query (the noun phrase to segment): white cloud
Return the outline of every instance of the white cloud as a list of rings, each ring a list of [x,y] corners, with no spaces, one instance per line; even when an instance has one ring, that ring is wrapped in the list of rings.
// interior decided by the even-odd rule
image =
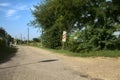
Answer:
[[[6,16],[6,17],[10,17],[14,15],[17,11],[15,9],[11,9],[7,11]]]
[[[15,20],[20,18],[21,13],[20,15],[19,13],[23,11],[29,10],[29,9],[28,5],[21,4],[17,4],[13,6],[11,6],[9,4],[5,3],[7,4],[3,3],[5,4],[0,4],[0,7],[2,5],[7,6],[9,5],[9,7],[9,8],[5,10],[4,8],[4,11],[7,18],[12,17],[14,17],[11,19],[15,19]]]
[[[15,9],[20,11],[24,10],[28,10],[30,8],[26,5],[19,4],[15,6]]]
[[[29,8],[33,11],[35,10],[35,7],[31,6],[33,7]]]
[[[20,6],[18,9],[21,10],[27,10],[29,8],[25,5]]]
[[[10,3],[0,3],[1,8],[2,7],[6,7],[10,6]]]
[[[20,18],[20,16],[15,16],[14,19],[16,20]]]
[[[23,5],[19,4],[15,6],[11,9],[7,10],[6,15],[6,17],[10,17],[15,15],[16,14],[20,11],[28,10],[28,9],[27,5]],[[18,18],[18,17],[19,16],[15,17]]]

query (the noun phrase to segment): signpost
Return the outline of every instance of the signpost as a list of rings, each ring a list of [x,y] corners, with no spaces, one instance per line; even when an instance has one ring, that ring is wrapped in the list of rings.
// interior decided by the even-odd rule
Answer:
[[[66,41],[66,33],[68,32],[64,31],[63,30],[62,41],[62,49],[64,49],[64,44]]]

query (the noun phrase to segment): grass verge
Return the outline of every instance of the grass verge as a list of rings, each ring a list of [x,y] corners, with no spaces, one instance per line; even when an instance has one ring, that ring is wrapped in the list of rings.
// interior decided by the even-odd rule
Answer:
[[[85,52],[81,52],[77,53],[66,50],[59,50],[44,48],[41,49],[43,49],[56,53],[68,56],[79,57],[120,57],[120,50],[107,50],[95,51]],[[32,46],[35,47],[40,48],[42,48],[37,46]]]
[[[63,55],[77,57],[120,57],[120,50],[109,50],[95,51],[86,52],[82,53],[84,52],[77,53],[66,50],[56,50],[52,49],[42,48],[50,51],[51,51],[55,53],[63,54]]]

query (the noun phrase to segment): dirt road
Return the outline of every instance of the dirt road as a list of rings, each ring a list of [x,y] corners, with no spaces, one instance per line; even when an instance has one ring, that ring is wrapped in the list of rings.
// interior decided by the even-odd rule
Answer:
[[[4,63],[0,64],[0,80],[92,80],[90,79],[84,75],[83,75],[78,72],[73,70],[71,66],[65,62],[63,58],[59,57],[58,55],[52,54],[50,53],[52,52],[50,52],[36,48],[32,47],[18,46],[18,49],[19,47],[17,54],[16,52],[16,56],[14,56],[11,60]]]
[[[67,63],[69,63],[74,70],[79,72],[87,76],[93,80],[120,80],[120,58],[115,58],[101,57],[91,58],[93,57],[88,58],[72,57],[63,56]]]
[[[0,64],[0,80],[120,80],[120,58],[106,58],[102,57],[92,58],[84,58],[70,57],[58,54],[54,54],[51,52],[33,47],[23,46],[18,46],[18,51],[14,57],[11,60],[4,63]]]

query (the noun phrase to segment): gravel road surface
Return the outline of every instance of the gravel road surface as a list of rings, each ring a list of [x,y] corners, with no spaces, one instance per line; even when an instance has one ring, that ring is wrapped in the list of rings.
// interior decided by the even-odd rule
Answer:
[[[89,79],[89,77],[85,75],[83,75],[78,72],[73,70],[70,65],[65,62],[62,58],[55,54],[51,54],[51,52],[36,48],[32,47],[24,46],[17,46],[18,48],[18,53],[17,51],[16,56],[13,57],[8,61],[4,63],[0,64],[0,80],[91,80],[93,79]]]

